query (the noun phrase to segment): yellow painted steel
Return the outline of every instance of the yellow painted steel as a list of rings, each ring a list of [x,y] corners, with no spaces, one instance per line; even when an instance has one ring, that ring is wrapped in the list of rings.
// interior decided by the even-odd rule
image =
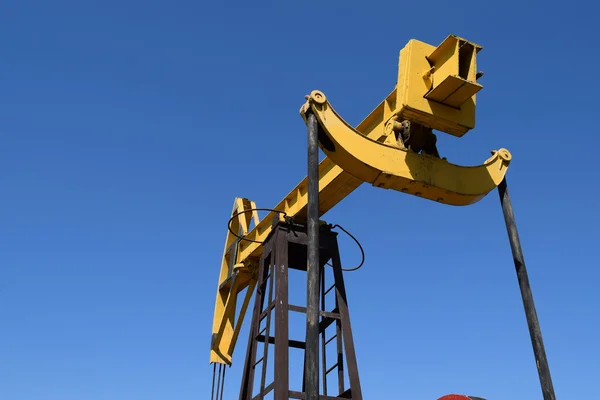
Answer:
[[[319,165],[319,212],[322,216],[366,181],[378,187],[396,190],[451,205],[466,205],[475,203],[497,186],[506,172],[512,156],[506,149],[498,150],[480,166],[466,167],[455,165],[443,160],[402,149],[394,136],[394,124],[407,120],[459,137],[475,127],[475,94],[483,87],[475,81],[482,73],[476,73],[476,55],[482,47],[451,34],[437,47],[412,39],[400,52],[397,83],[387,97],[354,129],[334,111],[322,92],[314,91],[301,108],[301,115],[310,110],[315,113],[322,129],[335,147],[335,151],[329,150],[321,143],[321,147],[327,156]],[[269,212],[260,222],[254,203],[247,199],[235,198],[230,229],[227,234],[218,284],[211,341],[210,363],[230,364],[237,339],[256,281],[258,262],[263,250],[261,244],[270,233],[273,218],[287,216],[301,222],[305,221],[307,208],[307,178],[303,178],[273,209],[278,212]],[[245,289],[246,293],[238,311],[238,300]]]
[[[235,232],[242,227],[242,236],[248,240],[238,241],[235,235],[228,231],[218,283],[211,342],[210,363],[231,364],[235,341],[236,324],[242,324],[246,309],[242,308],[237,316],[233,304],[236,303],[238,293],[244,290],[249,284],[256,285],[255,278],[258,267],[258,260],[263,250],[261,244],[271,231],[272,219],[278,216],[278,212],[270,212],[258,223],[258,216],[254,220],[254,229],[249,229],[252,221],[242,218],[249,213],[240,214],[232,220],[231,228]],[[344,170],[330,159],[326,158],[319,163],[319,211],[322,216],[364,182]],[[384,125],[385,119],[391,116],[391,105],[395,104],[396,94],[395,88],[357,127],[369,137],[378,140],[385,140]],[[272,209],[283,212],[299,221],[305,221],[308,201],[307,192],[307,178],[305,178]],[[247,199],[236,198],[231,216],[257,207]],[[235,287],[229,283],[233,281],[233,270],[230,274],[230,265],[236,265],[236,273],[244,276],[245,280],[237,279]],[[232,308],[225,310],[228,300]]]
[[[348,124],[337,114],[323,93],[319,91],[313,91],[302,108],[301,113],[312,111],[316,116],[324,133],[329,140],[321,139],[321,148],[332,161],[354,176],[377,187],[392,189],[449,205],[462,206],[473,204],[481,199],[497,186],[504,177],[511,159],[511,154],[505,148],[492,152],[492,156],[479,166],[468,167],[451,164],[446,160],[423,154],[419,154],[390,144],[377,142],[363,135]]]
[[[262,246],[259,242],[263,242],[271,231],[272,220],[279,214],[270,211],[259,223],[257,216],[253,219],[255,226],[250,230],[251,221],[242,219],[247,213],[242,214],[232,220],[231,228],[235,233],[241,224],[244,238],[250,241],[240,241],[234,248],[237,238],[228,230],[218,283],[211,342],[210,362],[230,364],[235,344],[236,324],[242,323],[246,309],[242,308],[236,317],[235,307],[226,312],[227,300],[232,305],[236,303],[238,293],[242,291],[250,284],[256,284],[254,279],[258,266],[258,260],[262,253]],[[319,165],[319,211],[322,216],[363,183],[363,182],[344,170],[330,159],[326,157]],[[385,140],[384,121],[391,116],[396,97],[395,88],[356,128],[375,140]],[[273,208],[299,221],[305,221],[308,201],[307,192],[307,178],[305,178]],[[245,210],[257,207],[247,199],[236,198],[231,216]],[[237,265],[235,271],[247,279],[238,279],[235,286],[229,285],[233,278],[233,273],[229,273],[229,265]]]
[[[245,268],[243,264],[237,263],[239,247],[236,235],[242,236],[247,234],[253,221],[255,225],[259,223],[258,211],[248,211],[256,209],[255,203],[247,199],[235,198],[232,214],[232,218],[226,239],[221,266],[214,313],[214,318],[212,331],[211,362],[222,362],[231,363],[231,357],[239,332],[256,280],[252,270]],[[236,309],[238,294],[245,289],[248,289],[236,324]]]

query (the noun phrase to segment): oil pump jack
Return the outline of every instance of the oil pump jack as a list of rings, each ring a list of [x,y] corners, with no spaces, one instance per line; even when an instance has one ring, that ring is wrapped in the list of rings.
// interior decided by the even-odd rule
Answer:
[[[449,35],[437,47],[412,38],[400,51],[397,82],[390,94],[357,126],[353,127],[343,120],[323,92],[314,89],[307,97],[299,112],[308,130],[308,175],[273,208],[257,208],[254,202],[245,198],[236,198],[230,218],[218,283],[209,362],[213,364],[213,400],[222,398],[226,366],[231,366],[233,353],[251,297],[256,292],[239,400],[256,400],[265,398],[318,400],[347,399],[362,400],[363,396],[359,378],[342,267],[335,228],[319,219],[363,183],[419,197],[451,206],[468,206],[481,200],[493,190],[498,191],[523,302],[535,359],[544,400],[556,400],[507,186],[506,175],[512,156],[508,149],[498,148],[479,166],[459,166],[439,156],[434,130],[460,138],[475,127],[476,94],[482,89],[476,59],[482,47],[461,37]],[[306,305],[289,304],[290,268],[306,272]],[[289,348],[304,350],[302,386],[301,390],[291,390],[289,382]],[[306,314],[305,341],[289,339],[289,312]],[[459,394],[449,394],[437,400],[473,400],[482,398]],[[332,365],[327,365],[326,345],[335,345],[337,354]],[[325,282],[325,268],[331,268],[334,282]],[[334,309],[325,309],[327,295],[334,297]],[[273,368],[273,381],[266,382],[266,368]],[[326,158],[319,163],[318,148],[325,152]],[[259,219],[258,211],[269,212],[263,219]],[[337,372],[333,379],[329,379],[332,372]],[[263,347],[258,355],[258,343]]]

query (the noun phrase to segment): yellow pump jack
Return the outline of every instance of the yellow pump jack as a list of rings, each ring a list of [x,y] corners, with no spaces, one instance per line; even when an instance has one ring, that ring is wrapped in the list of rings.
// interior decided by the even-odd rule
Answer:
[[[554,392],[507,189],[505,176],[512,157],[508,150],[499,147],[479,166],[459,166],[439,156],[434,130],[460,137],[475,127],[476,95],[483,87],[477,81],[484,74],[477,71],[477,56],[482,46],[451,34],[438,47],[416,40],[410,40],[400,52],[397,83],[390,94],[356,127],[352,127],[340,117],[325,94],[317,90],[308,95],[299,111],[309,132],[309,163],[307,176],[272,209],[258,209],[253,201],[236,197],[229,224],[218,283],[209,362],[219,366],[219,381],[215,392],[213,380],[213,400],[222,396],[225,366],[231,365],[234,348],[251,298],[258,286],[244,378],[250,381],[258,363],[263,362],[262,381],[258,394],[253,394],[253,383],[243,382],[239,400],[263,399],[273,390],[275,400],[294,398],[311,400],[345,398],[362,399],[359,382],[353,382],[347,391],[340,384],[338,397],[319,394],[318,336],[335,320],[338,327],[336,335],[343,336],[350,380],[358,380],[351,338],[347,301],[337,254],[337,245],[324,245],[332,233],[319,219],[364,182],[380,188],[390,189],[452,206],[466,206],[478,202],[494,189],[498,189],[517,271],[541,383],[544,400],[555,400]],[[267,296],[266,282],[278,276],[287,285],[287,275],[271,265],[276,257],[277,263],[293,269],[289,231],[304,239],[297,243],[303,247],[298,264],[307,274],[307,307],[288,305],[284,284],[277,283],[275,298],[270,295],[265,309],[263,304]],[[296,345],[305,350],[305,367],[303,391],[294,393],[288,386],[287,356],[281,356],[293,342],[287,339],[287,320],[285,316],[289,310],[305,312],[307,316],[306,341]],[[319,281],[323,266],[319,253],[332,259],[335,277],[336,308],[333,312],[319,309],[319,297],[326,294]],[[275,382],[265,384],[267,346],[275,344]],[[277,312],[275,335],[269,336],[270,313],[285,302],[285,310]],[[264,359],[256,363],[256,342],[262,340],[265,348]],[[439,400],[480,399],[461,395],[446,395]],[[328,156],[318,163],[318,147]],[[262,210],[269,212],[261,221],[257,214]],[[264,319],[268,323],[263,330],[258,329]],[[338,349],[341,357],[343,345],[339,343]],[[321,378],[326,379],[325,366]]]

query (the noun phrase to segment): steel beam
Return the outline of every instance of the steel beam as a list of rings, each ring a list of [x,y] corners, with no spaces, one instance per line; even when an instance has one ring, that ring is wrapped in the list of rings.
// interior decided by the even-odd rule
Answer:
[[[319,282],[319,178],[319,167],[318,122],[314,114],[309,113],[307,120],[308,132],[308,184],[307,231],[308,235],[307,258],[307,298],[306,329],[305,380],[306,400],[319,400],[319,300],[320,289]]]
[[[506,179],[503,179],[498,188],[499,195],[507,230],[516,271],[523,302],[528,325],[542,391],[544,400],[556,400],[548,362],[543,342],[541,330],[538,319],[521,246],[509,193],[507,186]]]

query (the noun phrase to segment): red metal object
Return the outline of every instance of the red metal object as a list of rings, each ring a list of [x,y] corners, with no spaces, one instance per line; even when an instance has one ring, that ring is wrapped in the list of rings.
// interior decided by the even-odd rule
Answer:
[[[472,400],[472,398],[468,396],[456,394],[449,394],[451,395],[447,395],[440,398],[437,400]]]

